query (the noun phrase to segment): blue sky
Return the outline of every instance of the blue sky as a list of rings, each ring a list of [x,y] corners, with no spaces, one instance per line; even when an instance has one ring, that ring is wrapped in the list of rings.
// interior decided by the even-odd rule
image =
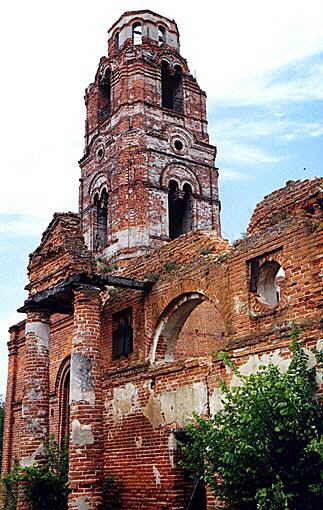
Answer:
[[[181,52],[188,60],[191,69],[208,95],[209,130],[212,142],[218,146],[217,165],[220,169],[223,237],[234,240],[246,231],[248,221],[256,204],[268,193],[284,185],[286,181],[322,175],[323,105],[323,5],[321,0],[271,0],[255,0],[216,2],[199,1],[199,8],[186,2],[149,0],[149,8],[176,20],[181,34]],[[93,79],[100,56],[106,53],[106,31],[124,10],[142,9],[148,7],[146,3],[121,0],[113,7],[105,0],[92,0],[91,4],[83,0],[57,1],[53,4],[37,0],[26,2],[19,0],[6,5],[0,24],[0,45],[6,49],[2,58],[1,106],[2,178],[0,209],[0,257],[1,279],[0,340],[0,393],[4,391],[6,372],[6,347],[8,326],[23,317],[14,312],[25,298],[26,268],[29,253],[39,245],[40,237],[55,211],[77,210],[79,170],[77,163],[83,152],[84,102],[84,89]]]

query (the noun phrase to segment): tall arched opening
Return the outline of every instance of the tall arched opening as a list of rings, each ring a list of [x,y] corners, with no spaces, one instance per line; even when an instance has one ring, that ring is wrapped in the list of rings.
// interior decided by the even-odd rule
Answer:
[[[58,439],[60,444],[64,445],[68,442],[69,438],[70,430],[70,356],[63,361],[59,372],[58,381],[59,412],[59,422]]]
[[[150,353],[150,362],[166,362],[181,358],[204,356],[211,353],[221,350],[224,346],[225,340],[225,328],[223,318],[213,302],[208,299],[204,294],[197,292],[193,292],[183,294],[174,299],[165,309],[161,315],[156,328]]]
[[[175,65],[174,68],[171,68],[168,62],[163,60],[161,64],[161,78],[162,100],[162,107],[173,111],[180,114],[183,114],[183,83],[182,70],[179,65]]]
[[[179,190],[178,183],[174,180],[170,180],[169,184],[168,201],[169,227],[169,236],[171,240],[175,239],[181,235],[191,231],[193,226],[193,206],[192,187],[187,183],[185,183],[182,191]]]

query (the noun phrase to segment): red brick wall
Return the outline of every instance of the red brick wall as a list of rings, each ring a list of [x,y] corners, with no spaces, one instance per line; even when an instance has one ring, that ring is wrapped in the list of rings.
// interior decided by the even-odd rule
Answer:
[[[316,217],[309,217],[301,212],[307,205],[296,207],[289,217],[259,232],[251,234],[231,247],[215,234],[207,231],[193,232],[169,243],[148,257],[138,258],[119,270],[119,274],[141,280],[153,276],[158,279],[151,292],[146,295],[140,291],[120,290],[102,293],[101,352],[103,365],[104,437],[104,468],[106,474],[113,474],[122,485],[123,509],[149,509],[182,507],[185,497],[185,480],[176,463],[176,453],[171,433],[172,429],[182,426],[181,406],[195,400],[196,392],[201,392],[201,403],[207,393],[209,401],[201,411],[207,412],[216,405],[216,375],[227,377],[226,371],[213,354],[224,347],[239,365],[245,365],[252,355],[255,364],[260,357],[265,361],[272,352],[280,361],[288,357],[289,327],[293,320],[301,325],[307,346],[314,346],[322,336],[320,281],[322,269],[321,254],[322,232]],[[50,356],[50,431],[57,434],[59,426],[59,381],[60,368],[71,351],[72,331],[72,317],[55,315],[51,319]],[[5,452],[11,451],[11,457],[20,457],[22,420],[20,403],[23,396],[24,337],[22,323],[16,329],[11,341],[17,348],[16,366],[10,369],[9,380],[15,381],[12,399],[8,399]],[[277,261],[284,269],[286,278],[282,298],[276,307],[269,307],[261,304],[255,293],[250,292],[250,260],[259,257],[260,264],[271,259]],[[161,357],[157,363],[149,364],[148,359],[152,360],[152,344],[161,323],[168,324],[176,312],[180,296],[200,296],[201,301],[191,313],[178,335],[174,360],[168,361]],[[134,352],[126,358],[112,360],[112,314],[128,307],[133,307]],[[9,435],[8,416],[15,415],[15,423]],[[289,199],[287,186],[285,196]]]
[[[103,467],[105,475],[113,475],[120,484],[124,510],[180,510],[189,499],[189,487],[176,461],[177,455],[173,432],[191,418],[192,410],[207,415],[215,411],[220,402],[216,376],[231,378],[215,354],[224,348],[244,370],[273,358],[277,364],[284,364],[288,356],[289,332],[292,321],[301,324],[306,345],[312,347],[322,338],[322,179],[289,182],[286,187],[267,196],[257,207],[251,219],[246,237],[232,246],[220,237],[217,169],[213,167],[216,149],[208,143],[205,97],[178,51],[178,32],[175,22],[145,10],[120,17],[109,33],[109,55],[101,59],[95,81],[86,92],[87,120],[85,154],[81,161],[80,214],[56,214],[44,234],[39,248],[32,254],[29,266],[29,298],[79,273],[92,275],[95,270],[92,197],[106,188],[108,195],[108,224],[107,247],[100,254],[111,260],[120,259],[119,267],[110,267],[114,274],[141,281],[154,279],[155,283],[150,292],[116,289],[78,289],[73,314],[51,316],[50,329],[47,398],[39,404],[48,414],[49,431],[60,440],[62,379],[72,353],[82,355],[91,367],[91,390],[95,396],[95,403],[74,394],[71,419],[85,426],[86,445],[73,436],[70,479],[73,490],[69,508],[76,509],[79,502],[98,508]],[[15,458],[19,458],[44,437],[28,438],[26,424],[32,417],[31,408],[23,415],[22,403],[26,404],[32,388],[33,370],[40,362],[25,334],[24,321],[11,329],[3,469],[7,472]],[[193,231],[169,243],[167,193],[170,178],[177,180],[180,189],[187,182],[193,189]],[[264,305],[259,288],[250,289],[251,271],[255,260],[260,266],[273,260],[284,269],[285,280],[279,302],[274,306]],[[171,65],[180,64],[183,70],[184,114],[178,114],[161,107],[161,60],[167,57]],[[132,307],[133,352],[118,359],[112,359],[112,314]],[[102,123],[98,121],[99,79],[106,66],[112,66],[112,115]],[[131,46],[131,26],[136,18],[144,22],[143,44],[139,47]],[[156,27],[159,22],[168,29],[165,46],[158,46]],[[116,29],[122,36],[122,49],[115,52],[114,39]],[[211,495],[208,499],[208,510],[218,508]],[[174,139],[182,140],[184,150],[176,151]]]
[[[217,182],[218,174],[214,166],[216,148],[208,143],[206,112],[206,96],[190,73],[186,61],[180,56],[178,46],[174,41],[163,46],[157,46],[152,26],[149,33],[151,37],[145,38],[142,45],[129,48],[129,40],[125,40],[120,51],[114,52],[114,37],[112,33],[109,56],[101,58],[95,81],[86,91],[87,125],[85,154],[80,163],[82,175],[80,198],[80,208],[83,232],[87,246],[91,249],[95,248],[94,205],[94,195],[105,187],[108,193],[108,225],[107,246],[103,253],[106,259],[128,259],[145,253],[152,248],[161,247],[169,238],[167,193],[170,179],[177,179],[181,191],[185,183],[189,183],[193,191],[193,229],[213,229],[219,233],[220,229],[218,188]],[[161,62],[165,57],[171,66],[180,65],[183,71],[183,86],[184,108],[183,115],[161,107]],[[100,80],[108,67],[111,71],[111,90],[112,106],[111,115],[102,122],[99,117],[99,88]],[[157,16],[145,21],[145,14],[142,23],[157,23],[164,20],[171,33],[176,34],[175,24]],[[125,16],[121,29],[126,30],[128,24],[131,35],[131,26],[134,20]],[[177,150],[173,143],[177,138],[183,143],[183,150]]]

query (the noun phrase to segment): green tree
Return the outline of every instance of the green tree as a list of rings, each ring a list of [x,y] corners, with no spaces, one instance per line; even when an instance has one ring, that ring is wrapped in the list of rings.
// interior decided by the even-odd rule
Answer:
[[[241,379],[241,386],[230,388],[221,381],[223,393],[223,409],[208,420],[196,416],[196,422],[187,426],[188,444],[182,447],[184,460],[182,464],[197,476],[204,479],[213,489],[230,510],[322,510],[323,489],[323,407],[316,395],[315,368],[307,368],[307,357],[298,340],[299,331],[293,329],[292,360],[286,373],[281,373],[278,368],[272,364],[261,367],[255,375],[241,376],[230,361],[226,360]]]

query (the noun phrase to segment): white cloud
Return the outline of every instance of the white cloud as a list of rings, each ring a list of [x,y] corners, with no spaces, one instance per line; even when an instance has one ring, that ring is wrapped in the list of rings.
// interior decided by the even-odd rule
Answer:
[[[322,97],[322,85],[318,75],[319,69],[313,69],[313,73],[304,81],[279,87],[271,85],[271,76],[279,70],[285,68],[323,51],[323,12],[321,0],[310,0],[306,3],[302,0],[284,0],[284,2],[277,0],[268,3],[250,0],[245,2],[228,1],[214,4],[214,11],[199,9],[194,18],[195,22],[194,31],[194,48],[188,39],[192,33],[184,34],[185,51],[188,43],[189,55],[201,83],[207,90],[209,98],[232,103],[258,104],[267,101],[287,100]],[[203,37],[198,33],[203,25]],[[197,44],[196,40],[202,43],[203,49]],[[199,16],[204,16],[203,22]],[[187,17],[192,15],[188,12]]]
[[[227,85],[220,90],[212,88],[209,97],[212,104],[243,106],[252,106],[267,105],[271,103],[284,103],[312,101],[319,101],[323,99],[323,66],[320,64],[304,57],[306,59],[288,67],[282,66],[277,69],[275,68],[265,72],[256,74],[252,73],[243,75],[239,81],[239,87],[235,80],[232,85]]]
[[[247,120],[238,118],[220,118],[216,121],[219,128],[212,130],[213,139],[221,140],[229,138],[237,140],[255,140],[259,141],[269,137],[274,137],[285,140],[293,140],[297,138],[301,138],[318,137],[323,135],[323,122],[310,122],[303,120],[291,120],[283,116],[283,114],[277,116],[270,113],[259,117],[255,114],[253,120]]]
[[[229,168],[223,167],[225,168],[220,167],[219,173],[221,181],[234,181],[249,180],[253,178],[250,174],[246,174],[242,172],[238,171]]]
[[[53,4],[35,0],[31,3],[21,2],[6,3],[6,15],[1,18],[0,43],[3,49],[2,74],[7,78],[1,81],[2,115],[0,134],[4,149],[2,153],[2,182],[0,194],[0,213],[26,215],[48,220],[56,210],[77,209],[78,178],[80,174],[77,163],[83,152],[83,130],[85,115],[83,96],[85,87],[93,80],[99,57],[106,52],[106,31],[124,10],[147,7],[140,2],[136,6],[129,0],[113,5],[101,0],[93,0],[91,6],[83,0],[65,2],[58,0]],[[149,8],[177,20],[181,35],[182,53],[188,60],[192,72],[196,71],[201,85],[206,88],[209,98],[237,104],[243,102],[261,104],[270,101],[322,97],[322,65],[317,64],[304,76],[287,81],[270,82],[274,72],[323,50],[323,12],[321,0],[286,0],[267,3],[251,0],[242,3],[235,0],[219,3],[203,2],[198,6],[168,1],[151,0]],[[220,145],[221,138],[216,138],[220,150],[227,160],[272,163],[280,159],[257,148],[229,142]],[[37,221],[31,229],[26,221],[16,228],[35,233]]]
[[[227,140],[221,139],[220,149],[218,153],[218,160],[228,162],[226,161],[241,163],[247,163],[251,165],[256,164],[270,164],[277,163],[283,159],[278,156],[269,153],[259,147],[247,144],[243,144],[239,143],[234,140]]]
[[[5,217],[2,218],[0,213],[0,234],[13,234],[16,236],[29,236],[29,235],[33,236],[38,235],[41,230],[46,228],[46,218],[44,222],[38,217],[32,217],[25,216],[14,219],[9,218]]]

